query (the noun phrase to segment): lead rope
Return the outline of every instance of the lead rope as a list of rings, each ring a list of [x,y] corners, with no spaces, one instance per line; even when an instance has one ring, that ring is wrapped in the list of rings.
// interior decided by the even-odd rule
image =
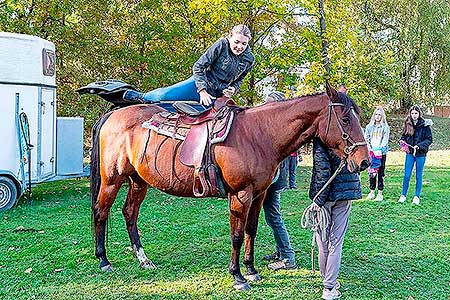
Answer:
[[[321,230],[321,238],[322,242],[326,240],[327,236],[327,232],[326,229],[328,228],[330,221],[330,215],[328,211],[322,207],[317,211],[314,207],[314,202],[318,197],[330,184],[334,179],[341,171],[345,165],[345,159],[341,161],[339,166],[334,173],[314,197],[311,204],[305,209],[302,215],[301,220],[301,228],[310,228],[312,232],[311,253],[311,269],[314,274],[315,270],[315,261],[314,256],[316,240],[316,234],[319,229]]]

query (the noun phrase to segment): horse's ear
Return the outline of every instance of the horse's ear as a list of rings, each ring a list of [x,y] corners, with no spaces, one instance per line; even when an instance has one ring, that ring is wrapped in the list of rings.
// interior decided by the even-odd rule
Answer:
[[[338,98],[338,94],[336,90],[331,86],[331,85],[327,80],[326,85],[326,92],[328,96],[331,100],[331,101],[339,99]]]

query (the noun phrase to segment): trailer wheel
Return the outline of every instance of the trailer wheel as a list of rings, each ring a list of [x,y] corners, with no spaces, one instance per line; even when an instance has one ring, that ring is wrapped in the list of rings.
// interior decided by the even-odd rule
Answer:
[[[8,177],[0,176],[0,212],[7,210],[14,206],[17,200],[18,193],[17,188],[13,181],[9,178]]]

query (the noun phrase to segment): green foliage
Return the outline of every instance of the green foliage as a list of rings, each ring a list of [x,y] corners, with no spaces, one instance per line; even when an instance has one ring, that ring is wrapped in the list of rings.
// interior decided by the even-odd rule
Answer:
[[[45,0],[41,1],[23,0],[0,0],[0,30],[35,35],[55,42],[57,52],[58,114],[62,116],[81,116],[85,118],[87,131],[110,106],[102,100],[87,96],[79,97],[74,90],[92,81],[114,78],[122,79],[145,91],[177,82],[190,76],[192,65],[210,44],[228,32],[233,25],[244,23],[250,27],[254,37],[250,43],[256,58],[256,66],[246,79],[237,98],[239,103],[251,105],[262,101],[262,95],[267,84],[292,96],[323,90],[323,70],[317,13],[318,2],[309,0],[140,0],[136,1],[102,0]],[[450,5],[444,0],[430,2],[425,0],[403,1],[333,1],[325,1],[327,33],[331,63],[331,82],[335,85],[344,82],[357,102],[369,112],[375,105],[384,104],[390,109],[399,105],[407,106],[412,102],[421,102],[429,106],[445,97],[449,87],[450,43]]]
[[[299,223],[302,211],[309,203],[307,192],[310,176],[310,167],[303,166],[298,170],[297,185],[300,190],[283,192],[281,200],[283,216],[293,244],[299,269],[295,271],[272,272],[265,267],[262,256],[273,251],[275,245],[272,234],[261,215],[256,243],[256,266],[264,279],[259,283],[252,284],[253,288],[249,293],[239,293],[231,289],[232,281],[227,269],[231,247],[229,233],[227,201],[222,199],[200,199],[177,198],[151,189],[141,208],[139,227],[145,251],[157,266],[157,270],[142,270],[133,256],[121,211],[127,190],[122,189],[112,209],[107,246],[109,258],[115,269],[113,273],[103,273],[99,270],[91,234],[89,183],[85,180],[69,180],[43,184],[35,186],[32,200],[22,199],[17,207],[1,215],[0,224],[0,276],[2,280],[0,299],[184,299],[320,299],[321,280],[318,273],[310,274],[310,231],[300,228]],[[339,278],[344,299],[446,299],[449,294],[450,261],[448,255],[450,248],[450,219],[444,212],[450,209],[447,197],[450,179],[450,169],[438,162],[429,160],[425,169],[422,201],[419,207],[396,203],[401,189],[402,167],[388,165],[384,201],[379,203],[363,200],[354,202],[348,230],[344,243],[343,260]],[[361,178],[367,194],[367,176],[365,172]]]

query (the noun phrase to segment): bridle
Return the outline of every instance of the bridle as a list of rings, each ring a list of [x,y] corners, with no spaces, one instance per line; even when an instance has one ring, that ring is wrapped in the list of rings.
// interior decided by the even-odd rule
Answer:
[[[346,105],[342,103],[335,103],[330,101],[332,100],[329,100],[328,108],[327,121],[326,135],[328,135],[328,133],[331,121],[331,114],[333,113],[341,133],[341,137],[347,145],[344,148],[345,160],[347,160],[348,156],[354,151],[356,147],[361,146],[366,146],[367,144],[365,140],[364,141],[356,142],[350,137],[348,133],[346,133],[340,121],[334,108],[336,106],[341,106],[345,107]]]

